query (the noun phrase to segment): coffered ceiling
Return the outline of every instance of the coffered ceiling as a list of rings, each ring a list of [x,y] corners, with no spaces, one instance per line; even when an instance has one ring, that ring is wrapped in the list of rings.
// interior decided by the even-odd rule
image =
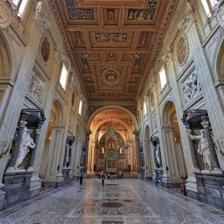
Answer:
[[[178,0],[49,0],[53,9],[65,40],[65,44],[84,89],[90,106],[90,111],[102,105],[114,104],[123,106],[135,113],[136,103],[136,97],[151,67],[155,61],[161,47],[164,35],[177,5]]]

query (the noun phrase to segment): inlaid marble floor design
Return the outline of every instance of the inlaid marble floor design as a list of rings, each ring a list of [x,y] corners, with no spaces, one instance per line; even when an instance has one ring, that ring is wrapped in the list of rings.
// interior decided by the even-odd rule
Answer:
[[[219,224],[224,223],[224,213],[213,209],[213,213],[209,211],[209,207],[194,201],[185,199],[177,194],[173,193],[162,188],[157,188],[148,182],[136,179],[132,179],[114,180],[116,179],[106,180],[105,186],[101,186],[100,179],[85,179],[82,188],[76,183],[55,191],[47,193],[40,197],[7,210],[0,213],[0,224]]]

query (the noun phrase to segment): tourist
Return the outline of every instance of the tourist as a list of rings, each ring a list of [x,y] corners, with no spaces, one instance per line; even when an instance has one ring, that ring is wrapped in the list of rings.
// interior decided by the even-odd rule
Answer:
[[[105,174],[103,170],[102,172],[101,178],[102,180],[102,186],[104,186],[105,180]]]
[[[80,168],[80,177],[79,175],[80,183],[80,187],[83,183],[83,179],[84,175],[83,170],[84,169]]]

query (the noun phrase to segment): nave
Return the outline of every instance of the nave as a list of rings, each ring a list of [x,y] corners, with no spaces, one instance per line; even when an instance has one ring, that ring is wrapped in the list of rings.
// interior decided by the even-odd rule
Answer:
[[[224,213],[192,199],[186,199],[178,193],[160,187],[156,188],[151,182],[145,181],[138,179],[106,179],[103,187],[100,179],[88,178],[84,180],[84,184],[80,187],[77,181],[66,187],[43,193],[39,197],[4,211],[0,213],[0,224],[91,224],[180,224],[220,224],[224,223]]]

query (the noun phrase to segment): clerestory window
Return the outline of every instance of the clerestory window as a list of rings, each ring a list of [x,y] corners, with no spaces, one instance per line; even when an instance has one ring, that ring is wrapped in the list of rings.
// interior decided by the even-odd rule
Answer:
[[[80,99],[79,106],[79,110],[78,110],[80,117],[82,115],[83,103],[82,99],[81,101]]]
[[[61,86],[63,89],[64,90],[66,90],[67,83],[68,77],[69,72],[68,71],[65,65],[63,63],[62,66],[60,77],[60,81],[59,82]]]
[[[29,0],[12,0],[12,2],[15,6],[17,10],[17,16],[22,17],[24,14],[28,4]]]
[[[217,4],[219,0],[201,0],[201,2],[203,6],[204,12],[205,10],[206,15],[210,17],[211,15],[212,10],[216,4]]]
[[[164,68],[163,66],[160,70],[159,74],[160,80],[161,91],[162,90],[163,90],[167,83],[166,73]]]

